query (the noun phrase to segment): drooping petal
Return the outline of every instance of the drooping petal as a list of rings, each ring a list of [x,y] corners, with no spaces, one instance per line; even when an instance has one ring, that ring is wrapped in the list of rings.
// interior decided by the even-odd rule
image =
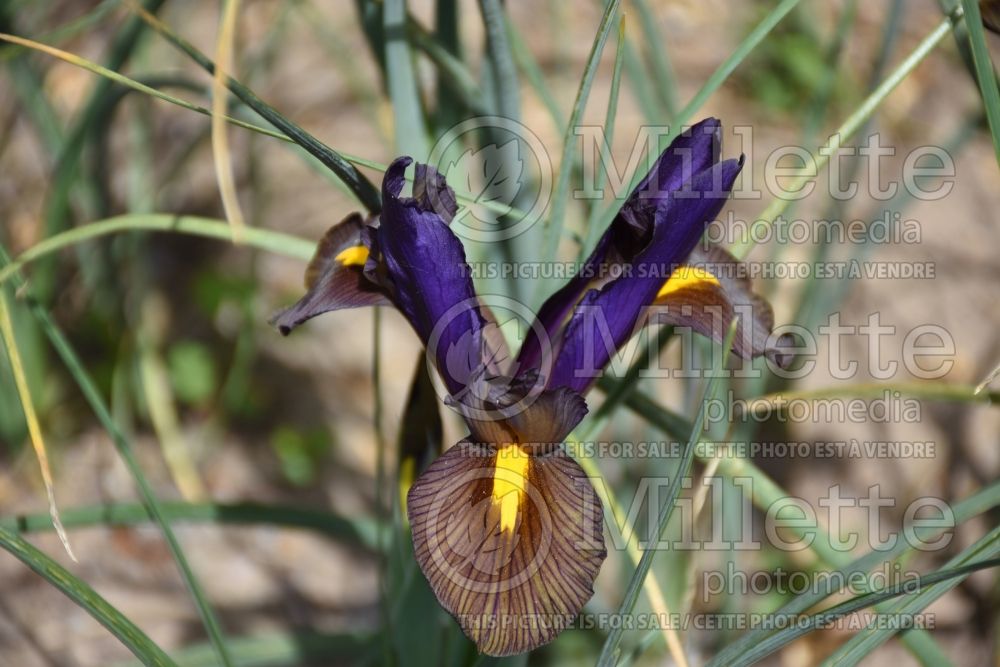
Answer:
[[[773,326],[773,311],[766,299],[753,292],[751,279],[742,269],[742,263],[722,248],[713,244],[706,247],[700,245],[694,250],[686,263],[661,287],[650,315],[653,322],[678,326],[687,326],[721,344],[724,340],[730,323],[735,316],[739,316],[739,322],[732,351],[746,360],[766,354],[782,367],[792,360],[781,350],[782,341],[771,341],[770,336]]]
[[[653,237],[648,245],[631,264],[631,273],[611,282],[599,290],[591,290],[578,305],[562,339],[548,384],[552,388],[566,386],[581,393],[597,378],[614,353],[634,334],[645,309],[652,304],[664,282],[689,255],[703,233],[706,225],[716,217],[724,204],[743,163],[743,158],[718,163],[700,173],[660,202]]]
[[[550,641],[573,620],[593,593],[593,584],[606,554],[603,536],[603,514],[597,494],[580,467],[560,449],[541,456],[483,446],[464,440],[437,459],[409,490],[407,505],[417,561],[438,599],[483,653],[500,656],[526,652]]]
[[[318,315],[335,310],[367,306],[391,305],[391,299],[372,233],[380,225],[377,217],[366,220],[358,213],[352,213],[341,222],[329,229],[320,241],[305,274],[307,294],[291,307],[278,314],[272,321],[285,336],[297,326]],[[429,165],[419,164],[415,167],[413,186],[414,198],[426,209],[435,211],[449,224],[457,211],[457,203],[453,192],[439,172]]]
[[[329,229],[320,241],[305,274],[305,280],[307,292],[296,304],[278,314],[272,321],[283,335],[288,335],[294,328],[317,315],[340,309],[391,304],[383,290],[364,275],[363,268],[369,256],[369,249],[364,241],[362,231],[366,226],[361,214],[352,213],[341,222]]]
[[[403,156],[388,166],[383,183],[383,208],[380,226],[372,231],[394,302],[416,331],[432,356],[449,392],[458,392],[467,384],[472,375],[482,369],[485,346],[482,331],[484,320],[480,312],[463,246],[440,213],[435,202],[441,196],[400,197],[406,168],[412,160]]]
[[[542,363],[547,348],[553,348],[573,309],[588,290],[599,287],[615,276],[614,266],[628,264],[643,250],[652,238],[658,204],[671,192],[679,189],[696,175],[718,162],[721,148],[720,123],[717,118],[707,118],[681,133],[659,157],[646,176],[634,189],[576,276],[546,300],[539,311],[537,320],[541,327],[531,327],[518,355],[519,368],[538,368]],[[538,334],[545,331],[545,338]]]

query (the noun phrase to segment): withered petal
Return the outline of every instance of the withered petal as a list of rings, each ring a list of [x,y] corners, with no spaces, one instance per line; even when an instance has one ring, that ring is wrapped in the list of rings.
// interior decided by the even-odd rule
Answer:
[[[446,223],[450,224],[458,210],[457,200],[453,190],[447,183],[443,175],[430,165],[417,162],[415,166],[412,193],[415,200],[419,201],[423,208],[436,211]]]
[[[283,335],[287,335],[296,327],[315,316],[335,310],[368,306],[389,305],[389,301],[383,289],[368,279],[363,273],[363,262],[354,261],[368,255],[362,233],[366,225],[360,213],[352,213],[339,223],[330,228],[319,241],[316,251],[306,270],[305,277],[307,292],[298,302],[277,314],[271,321]]]
[[[781,341],[776,342],[770,339],[774,323],[773,311],[766,299],[753,292],[752,280],[741,270],[742,263],[722,248],[713,244],[708,246],[699,245],[688,258],[688,263],[678,271],[697,269],[708,271],[715,280],[691,280],[659,297],[650,311],[650,322],[687,327],[720,343],[724,341],[730,323],[736,315],[740,317],[732,351],[746,360],[766,354],[782,365],[786,365],[791,358],[781,352]]]
[[[598,496],[581,468],[560,448],[543,456],[526,456],[520,467],[498,464],[498,449],[462,441],[436,460],[409,490],[407,505],[417,561],[442,606],[451,613],[482,653],[499,656],[526,652],[548,642],[570,624],[593,593],[593,584],[606,554],[603,536],[603,513]],[[516,520],[506,520],[495,494],[495,479],[502,479],[508,493],[518,494]]]

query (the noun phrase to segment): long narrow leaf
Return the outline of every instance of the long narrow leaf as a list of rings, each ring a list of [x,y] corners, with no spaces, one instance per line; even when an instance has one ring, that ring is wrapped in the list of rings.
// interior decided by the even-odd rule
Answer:
[[[394,143],[396,154],[407,154],[418,160],[426,160],[429,153],[421,103],[409,45],[406,36],[407,17],[404,0],[385,0],[383,12],[386,58],[386,71],[389,96],[392,104]]]
[[[955,521],[957,525],[1000,505],[1000,482],[997,482],[953,506]],[[837,576],[843,576],[845,580],[854,573],[867,573],[880,564],[900,557],[914,549],[908,541],[900,540],[890,551],[873,551],[858,559],[845,568],[841,568],[832,573],[830,581],[838,581]],[[713,658],[707,667],[719,667],[730,664],[775,633],[777,630],[760,627],[743,635],[739,640],[731,643]],[[789,618],[802,613],[819,603],[834,591],[814,591],[798,595],[787,604],[773,612],[773,616]],[[920,533],[919,537],[923,540],[935,539],[945,529],[936,529],[930,534]]]
[[[618,617],[623,619],[632,612],[637,601],[642,584],[649,572],[656,550],[652,545],[656,543],[666,528],[680,492],[682,479],[688,474],[694,457],[695,446],[701,440],[707,411],[710,403],[714,400],[719,383],[724,376],[723,367],[727,356],[726,351],[731,350],[738,323],[735,319],[731,324],[721,348],[722,353],[718,355],[718,363],[711,376],[704,392],[700,408],[695,418],[677,469],[668,487],[665,500],[661,506],[651,544],[643,553],[639,563],[629,582],[618,612]],[[614,667],[619,656],[619,645],[624,633],[624,624],[619,624],[614,626],[605,641],[598,663],[599,667]]]
[[[369,212],[381,211],[381,199],[379,191],[373,184],[339,153],[322,142],[258,97],[255,93],[231,76],[226,76],[226,85],[232,93],[257,113],[317,159],[339,177]],[[173,31],[164,23],[148,12],[133,4],[132,8],[158,33],[209,73],[214,75],[215,65],[211,60],[196,48]]]
[[[995,71],[985,39],[985,35],[979,5],[979,0],[960,0],[965,13],[965,23],[967,27],[978,83],[982,97],[992,137],[997,161],[1000,166],[1000,92]]]
[[[14,283],[27,301],[30,309],[69,371],[103,427],[111,437],[122,459],[133,478],[143,502],[157,523],[185,583],[193,599],[209,638],[215,646],[220,659],[224,665],[230,665],[220,625],[168,521],[163,514],[158,501],[140,466],[131,446],[115,422],[97,386],[67,339],[46,309],[34,299],[26,283],[15,272]],[[5,249],[0,246],[0,264],[6,264],[10,261]]]
[[[802,618],[792,618],[789,622],[789,626],[754,646],[731,662],[719,663],[731,667],[747,667],[800,637],[835,621],[847,615],[900,596],[922,591],[938,584],[958,583],[974,571],[1000,566],[1000,559],[988,559],[957,567],[948,568],[890,587],[885,590],[864,594],[818,613]]]
[[[175,663],[143,631],[84,582],[8,528],[0,526],[0,547],[18,559],[63,593],[98,621],[120,640],[143,664],[155,667],[176,667]]]
[[[582,118],[604,46],[614,24],[614,17],[620,7],[620,0],[609,0],[595,36],[583,74],[567,127],[565,132],[558,176],[553,194],[551,213],[546,225],[545,248],[542,256],[551,259],[555,258],[562,232],[570,183],[570,177],[575,157],[577,139],[576,130]]]
[[[830,656],[824,664],[842,667],[856,664],[880,645],[888,640],[899,631],[892,628],[878,627],[864,630],[853,637]],[[960,568],[995,557],[1000,551],[1000,527],[997,527],[975,543],[947,562],[943,569]],[[960,583],[962,579],[950,579],[932,585],[889,610],[889,614],[908,615],[915,615]]]
[[[609,97],[604,126],[604,139],[610,153],[612,147],[620,90],[620,85],[626,45],[625,30],[626,23],[623,15],[619,27],[617,49],[610,87]],[[579,258],[585,257],[596,243],[600,229],[598,217],[599,202],[595,201],[591,205],[590,212],[584,234],[584,240],[580,248]],[[598,160],[596,182],[604,182],[607,172],[607,166],[604,160]]]
[[[193,503],[178,501],[161,502],[162,514],[172,522],[213,523],[238,526],[249,525],[263,525],[310,530],[334,540],[339,540],[368,549],[374,549],[376,525],[372,521],[346,518],[324,511],[277,504],[243,503]],[[63,523],[68,529],[99,526],[127,526],[147,524],[154,521],[148,510],[142,503],[111,503],[68,509],[62,512]],[[19,533],[32,533],[53,530],[53,523],[50,514],[38,514],[0,518],[0,527]]]

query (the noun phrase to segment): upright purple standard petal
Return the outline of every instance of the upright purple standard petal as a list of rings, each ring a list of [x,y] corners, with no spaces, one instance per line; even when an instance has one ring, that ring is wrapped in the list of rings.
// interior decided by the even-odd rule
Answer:
[[[432,197],[405,198],[399,196],[404,184],[404,172],[412,160],[402,156],[389,165],[383,183],[383,208],[380,226],[372,231],[396,305],[412,325],[434,359],[449,392],[459,393],[473,374],[482,369],[483,322],[462,244],[448,226]]]
[[[656,221],[656,207],[670,193],[681,188],[696,175],[718,162],[721,144],[719,119],[709,117],[701,121],[679,135],[659,157],[646,176],[635,188],[603,235],[580,271],[542,305],[537,318],[549,341],[543,341],[534,327],[530,329],[518,355],[518,369],[538,368],[542,362],[547,342],[554,344],[567,323],[569,315],[587,291],[599,286],[613,276],[613,265],[630,263],[650,241]]]
[[[697,175],[719,162],[721,149],[721,122],[713,117],[708,117],[680,134],[660,156],[647,175],[636,187],[618,214],[643,233],[648,235],[652,224],[655,220],[655,212],[659,203],[671,193],[680,189]]]
[[[743,158],[719,163],[695,176],[682,188],[670,193],[657,207],[655,227],[651,241],[632,263],[632,273],[610,283],[599,290],[591,290],[580,303],[567,327],[547,385],[551,388],[565,386],[581,393],[596,379],[613,354],[631,337],[645,308],[653,303],[663,283],[693,250],[708,223],[718,215],[743,164]]]

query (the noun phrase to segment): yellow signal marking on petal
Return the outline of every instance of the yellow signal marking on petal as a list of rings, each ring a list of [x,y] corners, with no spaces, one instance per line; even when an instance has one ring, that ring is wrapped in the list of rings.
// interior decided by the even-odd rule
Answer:
[[[656,299],[660,300],[680,290],[698,285],[700,283],[706,283],[717,286],[720,284],[717,278],[710,272],[704,269],[698,267],[684,266],[679,266],[671,275],[658,292]]]
[[[527,478],[530,459],[530,455],[517,444],[509,444],[500,448],[496,453],[492,497],[492,503],[500,509],[500,529],[504,532],[512,532],[515,528],[518,510],[526,490]]]
[[[416,460],[412,457],[407,457],[400,463],[398,472],[399,484],[399,491],[403,522],[407,522],[408,512],[407,500],[409,491],[414,481],[415,476]]]
[[[367,261],[369,254],[369,249],[362,245],[347,247],[336,255],[334,260],[345,266],[363,266]]]

